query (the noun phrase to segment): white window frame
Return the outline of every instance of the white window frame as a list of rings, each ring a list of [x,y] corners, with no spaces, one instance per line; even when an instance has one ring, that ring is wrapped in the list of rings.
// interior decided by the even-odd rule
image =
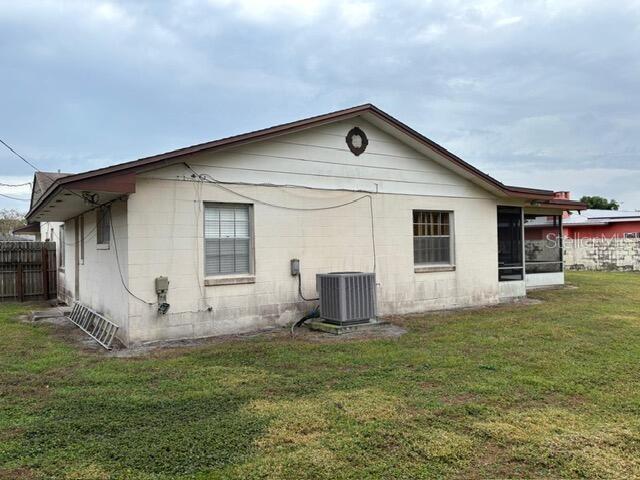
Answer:
[[[416,273],[439,271],[451,271],[455,270],[455,216],[453,210],[447,210],[422,208],[417,208],[411,210],[411,228],[413,253],[414,269]],[[449,218],[449,262],[422,262],[418,263],[416,260],[415,243],[415,227],[414,216],[415,212],[437,213],[442,214],[447,214]]]
[[[203,243],[202,247],[203,259],[202,267],[206,285],[215,285],[233,283],[253,283],[255,274],[254,235],[254,211],[253,204],[245,203],[217,202],[208,201],[203,203],[203,218],[202,239]],[[206,268],[207,259],[206,254],[206,209],[215,207],[226,208],[232,207],[236,208],[240,207],[248,209],[248,234],[249,246],[248,271],[244,272],[222,273],[207,273]],[[240,279],[240,281],[234,281],[234,279]],[[230,279],[229,283],[225,279]]]

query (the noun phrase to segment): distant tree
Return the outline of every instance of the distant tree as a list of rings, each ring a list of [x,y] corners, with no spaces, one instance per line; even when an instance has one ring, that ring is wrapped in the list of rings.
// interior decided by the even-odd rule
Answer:
[[[618,210],[620,206],[618,202],[613,199],[609,200],[603,197],[597,196],[583,196],[580,201],[587,204],[589,209],[612,210]]]
[[[21,226],[26,225],[26,220],[24,214],[15,209],[6,209],[0,209],[0,237],[10,237],[12,230]]]

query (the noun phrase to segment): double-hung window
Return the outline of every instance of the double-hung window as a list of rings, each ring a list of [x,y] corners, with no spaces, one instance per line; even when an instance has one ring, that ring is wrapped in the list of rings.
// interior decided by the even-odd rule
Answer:
[[[417,266],[440,266],[453,265],[453,251],[452,212],[439,211],[413,210],[413,217],[414,264]]]
[[[250,205],[233,204],[207,203],[204,209],[204,247],[205,275],[209,276],[252,273],[252,246],[251,209]]]

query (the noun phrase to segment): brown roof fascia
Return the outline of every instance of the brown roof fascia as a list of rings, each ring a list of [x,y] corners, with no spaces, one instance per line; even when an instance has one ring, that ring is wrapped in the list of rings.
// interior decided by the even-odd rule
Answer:
[[[338,111],[259,130],[187,147],[160,154],[77,174],[59,179],[50,186],[28,213],[27,217],[31,216],[45,199],[55,191],[57,187],[76,181],[112,173],[140,169],[144,167],[207,150],[240,145],[244,143],[253,142],[279,135],[295,132],[300,129],[316,126],[356,116],[373,106],[367,104]]]
[[[245,143],[253,142],[353,117],[363,113],[370,113],[387,122],[424,145],[436,151],[458,166],[483,180],[508,196],[513,197],[539,199],[549,199],[553,197],[553,191],[532,189],[520,187],[507,186],[461,159],[444,148],[370,103],[304,119],[259,130],[187,147],[160,154],[73,175],[57,179],[38,200],[26,216],[33,215],[43,201],[59,187],[78,181],[103,175],[135,171],[146,167],[203,151],[241,145]]]
[[[16,228],[11,232],[14,234],[36,234],[40,233],[40,223],[38,222],[33,222],[35,223],[30,223],[26,225]]]
[[[121,174],[104,174],[88,178],[75,180],[70,182],[65,182],[65,188],[81,190],[116,193],[135,193],[135,173],[131,172],[126,172]]]
[[[562,208],[566,210],[584,210],[588,209],[588,205],[585,203],[577,201],[562,199],[554,199],[544,203],[544,205],[549,206],[556,206]]]
[[[403,132],[431,149],[435,150],[460,167],[485,181],[503,192],[508,196],[527,198],[546,198],[553,197],[553,191],[512,186],[508,186],[473,166],[435,142],[426,137],[402,122],[374,106],[370,105],[371,112],[387,122],[392,124]]]

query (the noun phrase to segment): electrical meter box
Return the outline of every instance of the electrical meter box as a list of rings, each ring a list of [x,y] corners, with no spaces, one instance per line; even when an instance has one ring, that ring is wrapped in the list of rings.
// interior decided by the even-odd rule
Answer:
[[[164,276],[160,276],[155,279],[155,285],[157,295],[166,294],[169,286],[169,282],[168,277]]]
[[[292,276],[296,276],[300,274],[300,260],[298,259],[291,259],[290,262],[290,268],[291,274]]]

